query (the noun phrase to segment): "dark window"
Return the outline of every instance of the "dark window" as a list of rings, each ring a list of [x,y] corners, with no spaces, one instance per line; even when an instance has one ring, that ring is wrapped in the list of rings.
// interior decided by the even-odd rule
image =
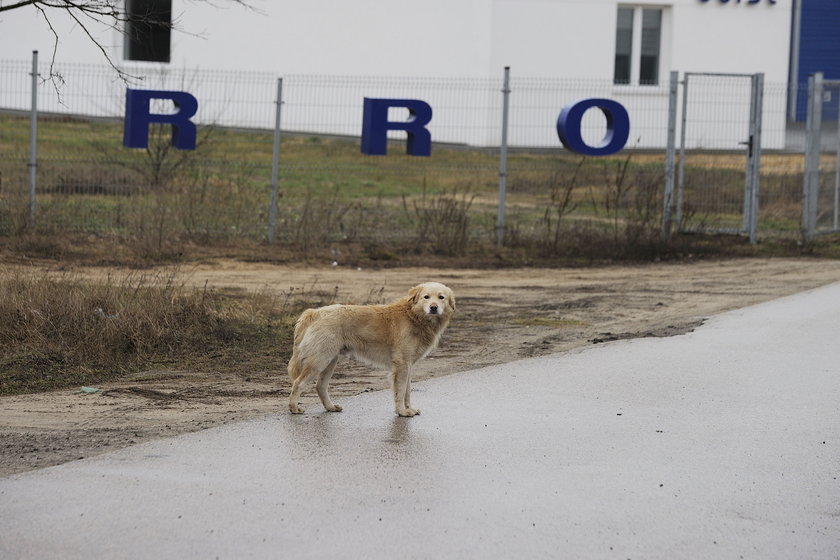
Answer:
[[[640,71],[639,80],[640,84],[658,85],[659,70],[661,24],[662,11],[658,9],[644,9],[642,13],[641,49],[640,58]]]
[[[126,0],[126,36],[124,54],[125,60],[161,62],[170,62],[170,39],[172,23],[172,0]]]
[[[619,7],[618,12],[616,34],[616,45],[614,75],[614,83],[619,84],[630,84],[631,75],[632,40],[633,36],[633,8],[623,8]]]

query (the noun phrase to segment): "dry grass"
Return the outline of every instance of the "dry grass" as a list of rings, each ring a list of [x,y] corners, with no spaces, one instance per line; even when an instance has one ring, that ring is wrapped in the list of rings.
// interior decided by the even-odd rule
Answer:
[[[130,266],[198,259],[203,253],[226,254],[235,246],[237,258],[354,262],[375,261],[408,264],[414,259],[452,258],[517,264],[560,259],[602,260],[663,258],[700,251],[741,251],[739,238],[702,239],[676,235],[671,243],[660,242],[664,184],[664,153],[630,152],[609,158],[584,158],[561,151],[511,151],[508,166],[505,248],[495,247],[499,156],[492,150],[436,146],[433,158],[415,158],[394,153],[383,159],[361,155],[357,142],[346,139],[285,135],[281,151],[280,187],[274,246],[266,246],[272,139],[270,134],[222,129],[204,129],[200,149],[187,155],[166,149],[166,135],[155,135],[157,150],[147,153],[122,149],[117,123],[46,120],[38,134],[42,138],[36,227],[27,226],[27,170],[25,157],[0,157],[0,248],[26,258],[72,259],[82,250],[64,240],[69,236],[96,237],[96,243],[84,242],[88,250],[104,239],[114,248],[93,261]],[[683,224],[685,231],[698,231],[704,226],[732,229],[742,223],[745,153],[686,153]],[[763,153],[759,228],[761,236],[797,249],[801,216],[802,154]],[[0,115],[0,131],[11,147],[25,144],[26,119]]]
[[[0,276],[0,394],[13,394],[94,383],[152,367],[210,369],[214,371],[276,371],[285,366],[294,318],[302,308],[331,302],[335,294],[308,289],[281,292],[229,293],[185,287],[176,268],[165,276],[133,274],[94,283],[71,273],[35,273],[20,269],[6,269]]]

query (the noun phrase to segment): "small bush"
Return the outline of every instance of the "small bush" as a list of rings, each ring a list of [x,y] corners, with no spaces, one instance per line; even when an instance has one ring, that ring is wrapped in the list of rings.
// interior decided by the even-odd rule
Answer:
[[[416,229],[416,248],[428,248],[431,252],[447,256],[460,256],[467,252],[469,242],[470,222],[470,210],[476,195],[470,193],[468,188],[460,192],[456,189],[449,193],[428,196],[424,188],[420,198],[412,202],[410,210],[406,197],[403,197],[403,206],[408,219]]]
[[[266,291],[248,295],[234,295],[187,287],[176,282],[176,271],[167,276],[130,275],[120,279],[109,277],[102,281],[90,281],[71,274],[32,273],[13,271],[0,276],[0,394],[14,394],[95,382],[153,366],[171,367],[212,365],[214,370],[243,365],[261,357],[266,362],[257,364],[260,368],[281,369],[288,355],[293,316],[300,308],[298,294],[274,295]]]

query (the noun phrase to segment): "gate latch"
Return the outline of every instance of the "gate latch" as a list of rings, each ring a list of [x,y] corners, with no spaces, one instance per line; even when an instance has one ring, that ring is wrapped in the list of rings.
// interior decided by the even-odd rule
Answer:
[[[751,134],[748,141],[745,141],[739,142],[739,145],[746,145],[748,148],[748,156],[752,158],[753,152],[753,137]]]

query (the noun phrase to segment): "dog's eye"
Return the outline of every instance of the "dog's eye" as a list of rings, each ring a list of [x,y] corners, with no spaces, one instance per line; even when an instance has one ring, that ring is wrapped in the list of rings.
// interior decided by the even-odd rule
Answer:
[[[439,295],[439,299],[443,300],[444,298],[445,300],[445,296],[441,295]]]
[[[429,299],[430,297],[429,295],[425,295],[424,298],[425,299]]]

